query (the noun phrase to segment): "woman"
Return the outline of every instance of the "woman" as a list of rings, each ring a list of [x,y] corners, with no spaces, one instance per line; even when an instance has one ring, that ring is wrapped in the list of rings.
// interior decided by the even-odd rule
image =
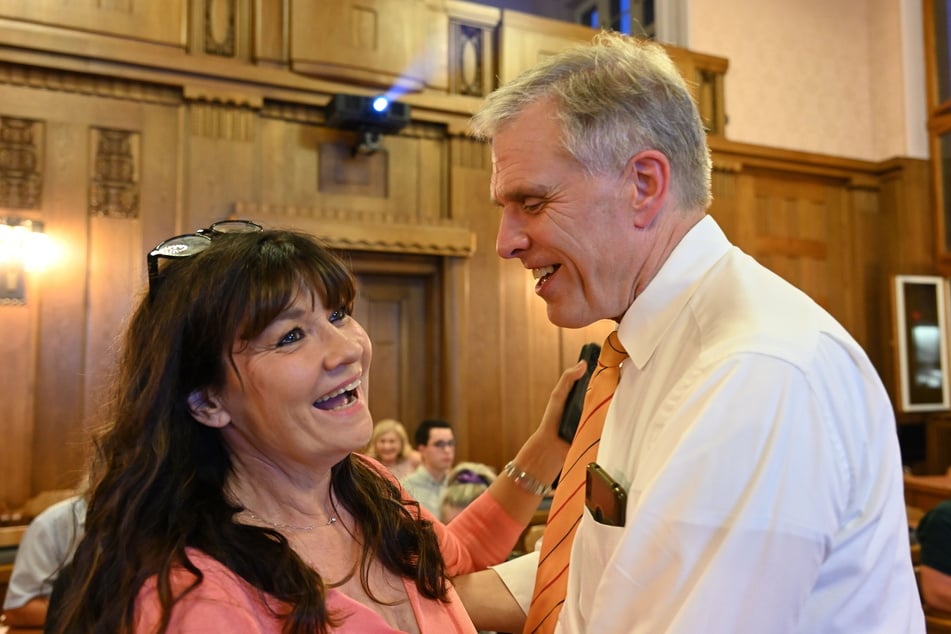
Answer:
[[[482,567],[505,556],[540,500],[530,477],[499,478],[493,488],[447,528],[401,494],[398,484],[380,464],[352,452],[366,445],[372,426],[365,393],[371,349],[366,333],[350,315],[355,285],[344,265],[310,237],[287,231],[263,231],[251,222],[233,221],[163,242],[148,255],[150,294],[136,309],[127,332],[114,386],[110,428],[100,437],[84,538],[76,553],[71,581],[59,610],[58,632],[182,632],[217,631],[309,633],[316,632],[470,632],[474,631],[447,577]],[[514,459],[520,469],[545,483],[558,472],[566,449],[555,441],[559,408],[580,365],[562,376],[543,422]]]
[[[384,419],[375,425],[365,453],[383,464],[397,479],[401,479],[416,470],[420,463],[419,454],[410,447],[408,437],[404,427],[400,422],[392,419]]]

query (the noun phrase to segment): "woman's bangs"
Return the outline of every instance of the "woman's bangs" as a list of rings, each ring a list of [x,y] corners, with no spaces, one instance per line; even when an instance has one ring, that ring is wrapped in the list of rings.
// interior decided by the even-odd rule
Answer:
[[[307,267],[301,270],[301,282],[304,287],[310,289],[326,308],[332,310],[343,308],[351,314],[355,295],[355,287],[353,278],[347,269],[336,259],[322,259],[313,262],[313,266]]]
[[[353,278],[341,263],[324,252],[318,251],[315,244],[315,253],[296,253],[290,257],[269,259],[268,265],[256,271],[249,271],[247,299],[243,306],[244,318],[241,339],[251,339],[259,334],[302,295],[309,296],[315,308],[322,304],[326,309],[335,310],[342,307],[351,312],[355,294]]]
[[[236,308],[244,312],[243,327],[241,331],[241,339],[252,339],[258,335],[283,312],[292,304],[300,290],[300,283],[298,275],[290,269],[279,270],[272,267],[269,271],[262,271],[249,284],[244,305]]]

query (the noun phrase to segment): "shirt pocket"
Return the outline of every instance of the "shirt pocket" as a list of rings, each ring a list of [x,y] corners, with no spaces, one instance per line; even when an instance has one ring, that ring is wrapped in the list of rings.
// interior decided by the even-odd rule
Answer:
[[[578,609],[584,621],[590,619],[590,611],[595,601],[605,571],[610,569],[617,550],[627,530],[626,526],[613,526],[600,523],[596,520],[589,509],[585,507],[576,537],[569,572],[569,595],[573,594],[578,597]],[[629,492],[627,501],[626,524],[630,522],[634,500]]]

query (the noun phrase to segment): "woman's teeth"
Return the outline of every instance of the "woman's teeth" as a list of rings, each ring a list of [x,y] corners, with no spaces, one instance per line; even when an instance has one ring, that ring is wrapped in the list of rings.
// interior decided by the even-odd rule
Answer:
[[[346,407],[356,401],[356,396],[355,391],[362,381],[357,380],[349,384],[322,397],[314,402],[314,406],[322,410],[330,411]]]

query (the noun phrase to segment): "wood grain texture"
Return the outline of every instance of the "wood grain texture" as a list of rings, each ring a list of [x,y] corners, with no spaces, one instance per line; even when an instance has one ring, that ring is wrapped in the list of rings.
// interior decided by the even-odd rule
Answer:
[[[481,101],[459,88],[498,74],[504,80],[549,53],[593,36],[591,29],[453,1],[389,0],[322,2],[299,0],[235,0],[235,53],[232,58],[187,48],[184,40],[202,33],[205,3],[160,3],[169,14],[154,18],[145,3],[76,2],[66,9],[50,0],[0,2],[0,116],[42,121],[42,197],[34,213],[63,252],[48,272],[29,276],[25,307],[0,307],[4,367],[0,367],[0,431],[9,448],[0,464],[0,508],[14,508],[42,490],[72,485],[85,460],[90,429],[99,424],[117,339],[145,284],[144,255],[158,241],[236,215],[323,235],[351,261],[364,292],[356,310],[378,345],[370,407],[375,415],[398,416],[412,429],[425,416],[443,416],[456,424],[458,456],[502,467],[537,424],[558,375],[575,361],[582,342],[603,340],[611,321],[572,331],[552,327],[529,272],[494,252],[499,215],[487,196],[492,164],[487,146],[463,136],[468,118]],[[710,210],[731,239],[829,308],[865,347],[891,390],[893,358],[888,275],[951,273],[946,264],[935,262],[930,170],[926,161],[898,159],[877,163],[743,144],[713,135],[715,201]],[[320,147],[352,147],[354,134],[326,127],[322,106],[337,92],[367,94],[398,79],[413,91],[400,96],[413,107],[413,122],[398,134],[383,137],[385,154],[364,161]],[[124,131],[136,140],[137,210],[122,217],[89,214],[94,132],[101,129]],[[675,53],[685,72],[714,72],[699,97],[720,100],[727,61],[682,50]],[[482,51],[450,49],[450,23],[483,30]],[[927,462],[932,469],[951,458],[934,449]],[[711,120],[723,116],[721,101],[704,105]],[[217,1],[212,8],[226,18],[233,4]]]

